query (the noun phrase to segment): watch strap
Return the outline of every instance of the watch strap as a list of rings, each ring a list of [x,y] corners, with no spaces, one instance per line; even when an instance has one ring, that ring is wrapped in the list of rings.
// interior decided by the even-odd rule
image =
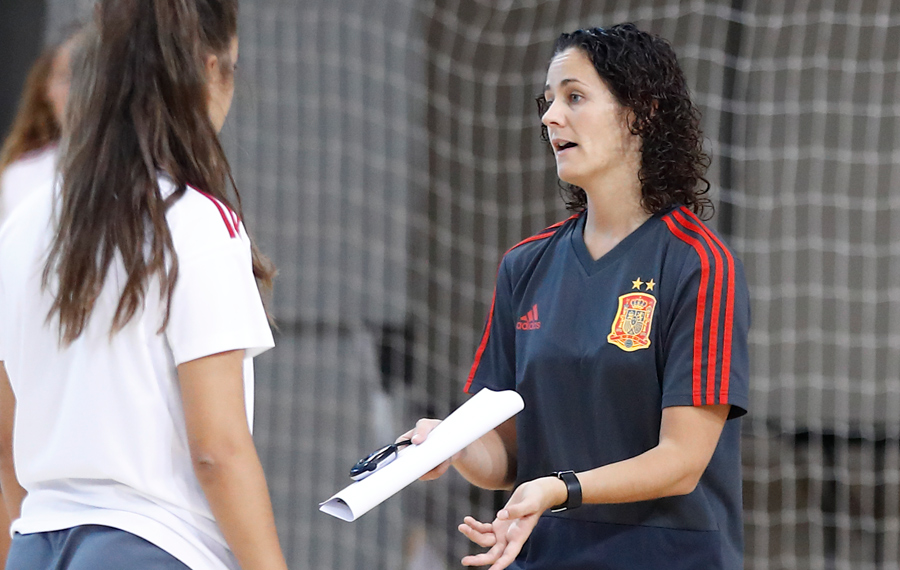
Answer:
[[[573,509],[582,505],[582,490],[581,485],[573,470],[553,472],[551,475],[556,477],[561,480],[566,484],[567,492],[567,498],[565,502],[551,508],[551,512],[560,512]]]

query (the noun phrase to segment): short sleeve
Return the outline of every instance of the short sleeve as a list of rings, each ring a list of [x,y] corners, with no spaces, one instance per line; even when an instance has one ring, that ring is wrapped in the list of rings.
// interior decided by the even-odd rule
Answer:
[[[255,356],[275,345],[253,272],[249,240],[245,237],[236,237],[201,252],[193,252],[178,259],[178,277],[171,301],[171,307],[166,333],[176,364],[226,351],[244,349],[248,357]]]
[[[709,241],[714,247],[708,249],[697,247],[695,252],[690,253],[679,278],[672,305],[664,348],[665,352],[662,406],[695,406],[719,404],[732,404],[730,417],[738,417],[747,413],[749,396],[749,370],[748,337],[750,322],[750,307],[748,291],[741,263],[721,243]]]
[[[515,371],[515,330],[513,326],[514,320],[512,311],[511,286],[505,257],[500,265],[491,306],[480,343],[477,349],[472,367],[464,391],[470,394],[476,393],[483,388],[494,390],[514,390],[516,386]]]

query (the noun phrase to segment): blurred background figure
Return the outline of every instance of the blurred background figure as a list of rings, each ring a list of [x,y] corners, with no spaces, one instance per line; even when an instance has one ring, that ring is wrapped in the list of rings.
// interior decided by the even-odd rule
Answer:
[[[0,228],[16,206],[27,197],[30,189],[52,181],[56,171],[57,161],[57,147],[61,134],[71,75],[70,58],[78,38],[77,32],[69,35],[63,42],[50,47],[44,51],[33,65],[27,79],[13,125],[0,150]],[[10,523],[6,510],[0,508],[0,570],[4,567],[10,543],[8,530]]]
[[[57,160],[57,146],[61,135],[71,76],[70,58],[78,38],[77,34],[72,34],[61,43],[46,49],[33,66],[26,81],[15,120],[0,152],[0,226],[7,219],[15,207],[27,197],[30,189],[51,181],[55,176]]]

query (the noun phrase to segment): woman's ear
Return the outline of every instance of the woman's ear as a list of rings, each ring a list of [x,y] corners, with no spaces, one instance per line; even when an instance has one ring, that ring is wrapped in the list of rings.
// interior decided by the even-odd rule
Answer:
[[[205,69],[208,79],[212,80],[218,78],[218,76],[221,72],[220,68],[220,64],[218,56],[214,54],[211,54],[206,56],[205,63]]]

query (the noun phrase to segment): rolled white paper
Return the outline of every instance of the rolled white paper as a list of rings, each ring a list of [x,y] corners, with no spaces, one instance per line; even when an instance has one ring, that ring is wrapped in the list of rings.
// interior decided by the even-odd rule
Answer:
[[[320,505],[320,510],[345,521],[352,522],[402,489],[523,409],[525,403],[516,391],[494,391],[483,389],[453,412],[431,432],[423,443],[403,448],[394,461],[362,480],[350,485]]]

